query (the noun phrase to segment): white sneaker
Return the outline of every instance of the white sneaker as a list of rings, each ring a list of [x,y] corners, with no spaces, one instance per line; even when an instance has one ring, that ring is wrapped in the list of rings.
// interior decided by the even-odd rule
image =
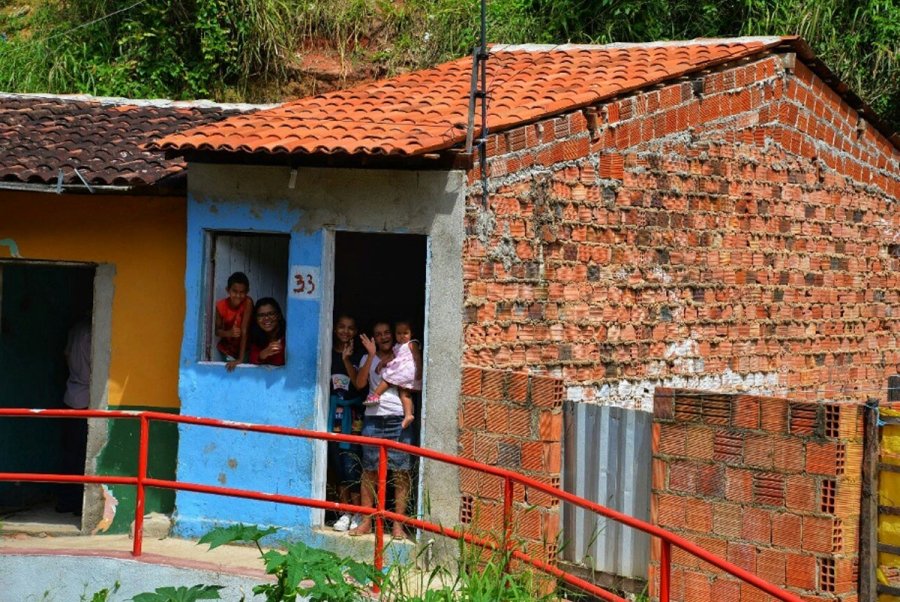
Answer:
[[[333,524],[333,530],[341,532],[344,532],[351,528],[351,524],[352,518],[350,514],[346,513],[341,515],[339,519]]]
[[[355,529],[358,527],[362,517],[358,514],[354,513],[350,519],[349,525],[349,529]]]

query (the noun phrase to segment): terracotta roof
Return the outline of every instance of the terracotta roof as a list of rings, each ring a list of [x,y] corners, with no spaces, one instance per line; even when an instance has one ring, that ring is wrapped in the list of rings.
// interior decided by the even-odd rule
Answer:
[[[431,68],[351,88],[289,102],[272,109],[171,135],[149,146],[179,151],[222,151],[226,152],[391,155],[415,155],[449,148],[465,141],[472,59],[467,57]],[[758,37],[635,44],[539,46],[494,46],[487,61],[489,100],[488,127],[494,131],[590,104],[669,79],[765,51],[795,38]]]
[[[178,158],[166,158],[163,152],[144,149],[142,145],[150,138],[167,135],[194,126],[219,121],[230,115],[256,109],[248,105],[217,105],[207,102],[143,101],[80,96],[18,95],[0,95],[0,187],[6,182],[26,184],[57,185],[62,169],[62,186],[73,185],[84,187],[84,181],[93,186],[151,186],[186,169],[185,160]]]

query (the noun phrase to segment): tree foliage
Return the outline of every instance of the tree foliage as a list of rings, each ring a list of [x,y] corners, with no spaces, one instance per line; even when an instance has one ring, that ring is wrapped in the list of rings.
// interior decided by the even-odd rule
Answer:
[[[358,58],[376,63],[387,73],[424,66],[470,53],[477,39],[480,0],[145,0],[0,0],[0,89],[7,91],[83,92],[104,95],[186,98],[209,96],[222,100],[271,100],[271,84],[285,80],[288,66],[301,49],[321,43],[338,49],[343,60]],[[605,0],[488,0],[488,40],[497,43],[630,42],[707,37],[798,34],[808,41],[817,55],[895,128],[900,127],[900,0]]]

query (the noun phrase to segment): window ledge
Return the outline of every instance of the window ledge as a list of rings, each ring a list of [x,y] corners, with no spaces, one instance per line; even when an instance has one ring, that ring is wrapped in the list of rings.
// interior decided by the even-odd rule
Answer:
[[[286,365],[277,366],[266,364],[258,364],[242,363],[236,365],[236,369],[282,369],[286,367]],[[226,366],[226,362],[220,361],[215,361],[199,360],[196,365],[207,366],[220,366],[223,368]]]

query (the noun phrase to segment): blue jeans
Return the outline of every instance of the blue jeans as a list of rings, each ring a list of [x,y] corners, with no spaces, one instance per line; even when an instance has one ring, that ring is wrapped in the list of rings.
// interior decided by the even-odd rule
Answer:
[[[351,445],[346,449],[342,449],[338,443],[330,442],[328,445],[328,460],[331,467],[338,480],[339,485],[350,487],[358,487],[361,482],[362,468],[360,456],[360,445]]]
[[[402,429],[403,416],[373,416],[365,415],[362,436],[391,440],[406,444],[412,444],[412,433],[410,428]],[[411,469],[412,462],[410,454],[392,449],[388,449],[388,470],[398,470],[407,471]],[[378,447],[374,446],[364,445],[362,451],[362,466],[364,471],[378,471],[380,451]]]

